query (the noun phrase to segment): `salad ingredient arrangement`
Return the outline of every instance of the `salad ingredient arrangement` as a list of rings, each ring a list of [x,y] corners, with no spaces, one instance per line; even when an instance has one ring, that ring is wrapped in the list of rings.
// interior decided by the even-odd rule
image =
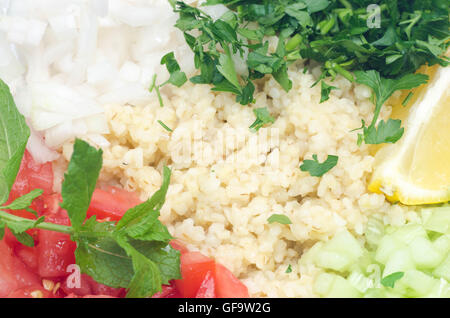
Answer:
[[[431,208],[424,208],[421,212],[421,218],[416,222],[409,222],[402,226],[385,226],[381,217],[374,216],[369,220],[364,237],[366,241],[364,245],[347,231],[340,232],[329,241],[316,243],[303,257],[301,262],[314,264],[321,269],[315,280],[314,287],[315,292],[323,297],[441,297],[446,298],[450,297],[450,206]]]
[[[186,41],[195,55],[195,66],[201,73],[189,79],[197,84],[212,84],[212,90],[230,92],[236,95],[236,101],[244,105],[254,102],[255,81],[269,73],[287,92],[293,87],[287,71],[289,65],[300,59],[308,59],[322,63],[322,73],[316,83],[321,82],[321,102],[328,100],[330,91],[337,88],[323,81],[330,76],[331,82],[339,74],[349,80],[370,86],[375,97],[375,107],[373,119],[367,127],[363,120],[358,142],[368,144],[395,143],[403,134],[400,120],[391,119],[377,123],[381,107],[395,91],[414,88],[426,82],[428,78],[425,74],[414,74],[422,64],[448,66],[448,59],[444,54],[449,44],[449,8],[445,1],[379,1],[372,11],[368,10],[369,1],[331,1],[327,0],[311,1],[261,1],[207,0],[203,6],[223,4],[230,9],[216,20],[200,9],[188,5],[181,1],[172,1],[172,5],[179,18],[175,26],[183,31]],[[162,59],[161,64],[166,64],[170,75],[169,81],[178,87],[187,82],[171,52]],[[278,42],[275,52],[270,52],[268,38],[276,35]],[[237,63],[244,63],[246,71],[238,73]],[[379,23],[371,26],[372,21],[378,13]],[[350,71],[355,71],[355,78]]]
[[[62,185],[62,208],[66,209],[72,226],[44,222],[46,217],[42,216],[35,220],[9,214],[3,210],[28,210],[38,214],[30,208],[31,202],[44,192],[40,189],[34,189],[30,192],[1,207],[0,214],[0,238],[3,238],[6,227],[12,232],[18,241],[27,246],[34,246],[33,238],[26,231],[33,229],[40,229],[69,234],[77,244],[75,255],[82,272],[88,274],[98,282],[116,288],[128,288],[127,297],[148,297],[160,291],[163,284],[168,284],[171,279],[180,279],[180,253],[170,246],[169,242],[172,238],[167,229],[158,219],[160,209],[164,202],[170,180],[170,169],[165,166],[162,186],[149,200],[128,210],[116,225],[114,222],[99,222],[94,215],[86,220],[87,213],[102,165],[102,151],[98,150],[81,140],[76,140],[72,157]],[[0,129],[3,133],[0,146],[2,155],[2,175],[0,179],[2,183],[1,204],[6,202],[20,167],[29,132],[23,117],[16,108],[12,97],[6,84],[1,82],[1,111],[5,116]]]
[[[448,137],[450,133],[450,115],[448,111],[450,107],[450,97],[448,89],[450,85],[450,73],[448,68],[439,68],[433,76],[431,80],[418,95],[417,99],[409,109],[409,114],[406,120],[407,129],[404,138],[396,144],[386,146],[377,152],[375,169],[369,185],[369,190],[380,193],[384,193],[389,200],[411,205],[440,203],[450,201],[450,168],[448,164],[450,157],[450,141]]]

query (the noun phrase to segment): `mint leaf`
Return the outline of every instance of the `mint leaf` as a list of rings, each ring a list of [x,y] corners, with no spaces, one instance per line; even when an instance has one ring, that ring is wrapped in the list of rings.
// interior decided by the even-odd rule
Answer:
[[[86,218],[86,215],[96,184],[102,165],[102,149],[98,150],[78,138],[75,142],[72,156],[66,173],[65,174],[61,192],[63,200],[61,207],[67,211],[72,225],[74,229],[79,229]]]
[[[43,190],[39,189],[35,189],[24,195],[16,199],[8,205],[4,206],[1,206],[0,209],[9,210],[19,210],[28,209],[32,203],[32,201],[43,194]]]
[[[7,201],[10,191],[18,173],[27,142],[30,135],[30,130],[26,124],[24,116],[20,114],[16,107],[8,86],[0,79],[0,165],[0,205]]]
[[[396,282],[404,276],[404,272],[396,272],[384,277],[381,281],[381,283],[383,286],[392,288],[394,287]]]
[[[288,224],[292,224],[292,222],[286,215],[280,214],[273,214],[267,219],[270,224],[277,222],[275,223],[278,223],[288,225]]]
[[[313,156],[313,160],[304,160],[303,164],[300,167],[301,171],[308,171],[312,177],[313,176],[320,177],[333,168],[337,164],[338,160],[338,156],[330,155],[328,155],[326,160],[322,163],[319,162],[315,153]]]
[[[156,221],[159,216],[159,211],[164,203],[170,181],[171,171],[168,167],[164,167],[163,172],[163,181],[160,189],[153,194],[151,198],[135,207],[128,210],[117,224],[117,230],[124,232],[134,238],[137,238],[151,230],[152,226]]]
[[[256,115],[256,119],[253,123],[249,128],[254,130],[257,131],[265,125],[270,123],[274,123],[275,119],[271,116],[267,108],[263,107],[264,108],[258,108],[253,110],[254,114]]]

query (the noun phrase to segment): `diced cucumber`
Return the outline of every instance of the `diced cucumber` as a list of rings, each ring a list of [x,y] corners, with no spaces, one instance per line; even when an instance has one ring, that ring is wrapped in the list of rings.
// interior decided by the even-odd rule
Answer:
[[[403,243],[409,245],[412,241],[412,240],[418,237],[428,238],[425,228],[421,225],[419,224],[415,224],[411,223],[413,224],[407,224],[400,227],[392,234],[392,237]]]
[[[374,246],[378,245],[381,240],[385,234],[385,227],[383,221],[379,218],[381,217],[377,217],[373,216],[375,217],[370,217],[367,223],[365,232],[365,236],[366,240],[369,245]]]
[[[405,245],[405,244],[397,240],[391,235],[387,235],[382,238],[376,251],[375,258],[376,261],[383,264],[386,263],[389,258],[392,254],[394,252],[406,246]]]
[[[334,236],[331,240],[326,243],[325,248],[330,251],[341,252],[346,254],[353,260],[355,260],[363,255],[363,248],[360,243],[356,240],[352,234],[347,231],[341,231]]]
[[[341,272],[347,271],[352,264],[353,260],[347,255],[343,253],[335,252],[324,249],[317,253],[315,260],[315,264],[320,267],[325,269],[329,269]]]
[[[398,250],[393,253],[387,261],[383,273],[383,278],[393,273],[398,272],[404,272],[408,270],[412,270],[416,268],[410,252],[408,248],[404,248]]]
[[[444,234],[450,234],[450,205],[445,207],[431,208],[425,209],[421,212],[428,216],[424,221],[424,228],[427,230],[437,232]]]
[[[315,264],[320,267],[326,269],[330,269],[342,272],[348,271],[351,265],[355,264],[360,257],[363,256],[364,251],[360,243],[346,230],[336,234],[330,241],[326,242],[323,248],[315,254]]]
[[[300,259],[299,263],[301,264],[299,265],[307,265],[314,264],[318,253],[321,251],[322,251],[324,244],[323,242],[318,242],[315,244],[304,253]]]
[[[402,278],[397,283],[408,287],[410,290],[409,296],[413,297],[423,297],[430,293],[430,292],[435,286],[439,281],[421,271],[415,270],[407,270]]]
[[[321,296],[325,296],[328,295],[334,282],[336,275],[331,274],[327,273],[320,273],[316,278],[314,282],[313,289],[315,293]]]
[[[317,276],[314,285],[314,292],[323,297],[390,297],[445,297],[450,298],[450,236],[448,232],[450,208],[432,208],[424,209],[420,225],[416,221],[397,227],[390,225],[385,227],[379,218],[371,218],[367,226],[365,237],[366,246],[362,245],[351,233],[344,231],[337,234],[329,241],[325,243],[318,243],[305,254],[303,262],[312,263],[321,268],[322,273]],[[384,280],[381,279],[399,271],[399,273]]]
[[[409,247],[411,254],[412,258],[414,262],[418,268],[429,269],[435,267],[441,263],[444,257],[444,255],[440,253],[435,250],[433,245],[428,239],[421,237],[416,237],[411,243]]]
[[[440,253],[445,257],[450,251],[450,235],[446,234],[447,235],[442,235],[435,240],[432,244],[433,244],[433,248]]]
[[[359,293],[357,289],[352,286],[347,280],[340,276],[336,276],[330,290],[326,296],[326,297],[333,298],[357,298],[361,297],[361,293]]]
[[[446,259],[434,269],[433,273],[432,271],[433,276],[440,278],[447,279],[445,280],[450,281],[450,255],[447,255]]]
[[[346,278],[352,286],[356,288],[359,292],[363,293],[367,291],[369,289],[374,287],[374,283],[373,280],[365,276],[362,272],[358,271],[352,271],[350,275]]]

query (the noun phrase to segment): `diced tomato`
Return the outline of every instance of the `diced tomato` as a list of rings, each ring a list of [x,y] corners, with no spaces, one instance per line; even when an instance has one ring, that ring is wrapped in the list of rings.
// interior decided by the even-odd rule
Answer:
[[[194,298],[196,295],[208,272],[214,273],[215,269],[215,262],[211,259],[198,252],[189,252],[187,253],[181,254],[180,260],[181,264],[181,271],[182,279],[178,280],[175,280],[175,284],[178,290],[183,298]]]
[[[36,285],[40,285],[40,278],[35,274],[28,270],[24,264],[16,257],[14,257],[12,248],[10,247],[2,240],[0,244],[0,297],[6,297],[12,292],[24,287]]]
[[[37,250],[35,247],[31,247],[20,244],[17,244],[14,249],[14,252],[17,256],[31,271],[36,272],[37,272],[38,268],[38,259]]]
[[[217,298],[248,298],[249,296],[248,290],[246,286],[238,279],[234,276],[232,272],[230,271],[224,266],[220,264],[216,264],[215,276],[216,288],[216,294]]]
[[[114,187],[110,187],[105,190],[99,189],[95,189],[88,212],[88,216],[96,215],[98,219],[108,219],[112,221],[116,221],[120,220],[127,210],[141,203],[142,203],[137,194],[129,192],[125,190]]]
[[[88,281],[89,276],[85,274],[81,274],[79,280],[79,287],[76,287],[72,286],[73,281],[71,280],[70,276],[65,279],[61,286],[61,289],[68,295],[73,294],[77,296],[83,296],[88,295],[93,293],[92,290],[91,285],[89,279]]]
[[[36,162],[34,160],[27,150],[25,153],[21,163],[20,169],[15,182],[12,188],[12,192],[14,195],[16,197],[27,193],[34,189],[42,189],[45,194],[51,194],[53,191],[53,172],[52,163],[50,162],[43,164],[39,164]]]
[[[151,297],[154,298],[181,298],[181,296],[173,282],[172,281],[170,285],[163,285],[162,287],[162,291],[157,293]]]
[[[114,288],[97,282],[92,278],[89,276],[87,276],[87,280],[88,280],[91,287],[92,293],[94,295],[105,295],[113,297],[119,297],[124,296],[126,292],[124,288]]]
[[[209,271],[206,275],[204,280],[200,286],[196,295],[195,298],[216,298],[215,283],[214,275],[213,272]]]
[[[17,177],[11,190],[9,199],[7,203],[11,202],[15,199],[35,189],[42,189],[45,194],[51,194],[53,191],[53,172],[52,163],[39,164],[34,161],[28,151],[25,151]],[[33,214],[24,210],[16,210],[14,211],[7,211],[13,214],[21,217],[34,218]],[[32,208],[36,208],[33,205]]]
[[[66,298],[117,298],[112,296],[106,295],[91,295],[79,296],[75,294],[70,294],[65,297]]]
[[[67,266],[71,264],[75,264],[75,258],[74,254],[76,247],[76,243],[70,240],[70,235],[58,232],[46,230],[39,230],[38,239],[39,243],[37,244],[38,264],[38,272],[41,277],[51,278],[58,277],[64,277],[68,275]],[[66,212],[61,209],[57,214],[46,215],[46,222],[64,225],[70,225],[70,222]]]
[[[49,291],[38,285],[33,285],[35,286],[31,286],[18,289],[14,291],[7,296],[9,298],[55,298],[55,295],[54,295]]]
[[[189,252],[189,251],[186,247],[181,241],[176,239],[172,239],[169,244],[171,245],[171,247],[179,251],[181,254]]]

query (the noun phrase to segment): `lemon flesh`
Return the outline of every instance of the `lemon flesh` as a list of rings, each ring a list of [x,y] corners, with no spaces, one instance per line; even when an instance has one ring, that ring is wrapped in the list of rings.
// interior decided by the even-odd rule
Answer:
[[[409,110],[405,123],[405,133],[401,140],[395,144],[385,146],[379,150],[375,157],[375,167],[368,190],[379,193],[384,193],[390,201],[399,201],[404,204],[410,205],[440,203],[450,201],[450,68],[438,68],[429,83],[421,91],[417,91],[416,99]]]

